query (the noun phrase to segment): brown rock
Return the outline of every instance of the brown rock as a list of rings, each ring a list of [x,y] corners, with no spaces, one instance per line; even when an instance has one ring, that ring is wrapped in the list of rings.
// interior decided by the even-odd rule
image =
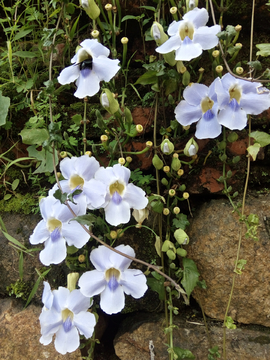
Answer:
[[[166,335],[164,335],[164,319],[162,315],[153,315],[141,314],[140,316],[134,315],[126,319],[120,332],[115,339],[114,343],[116,355],[122,360],[135,360],[150,359],[149,346],[149,341],[153,340],[155,359],[162,360],[167,360],[168,356],[166,343],[167,343]],[[194,355],[196,360],[206,360],[208,355],[208,349],[212,346],[218,346],[220,354],[222,351],[222,343],[223,331],[222,327],[213,326],[209,326],[211,345],[209,344],[204,324],[200,321],[192,322],[187,322],[179,316],[174,318],[174,325],[179,326],[174,331],[174,346],[190,350]],[[226,352],[228,360],[237,360],[241,359],[250,360],[268,360],[270,357],[270,336],[269,331],[265,332],[263,329],[257,330],[244,329],[227,330],[226,344],[227,342]]]
[[[0,360],[46,360],[50,359],[57,360],[82,360],[80,349],[70,354],[62,355],[56,352],[53,343],[46,346],[39,343],[40,331],[39,316],[41,312],[41,307],[32,305],[25,309],[15,300],[7,299],[2,299],[0,302],[0,341],[1,345],[0,350]]]
[[[240,224],[237,213],[233,213],[228,200],[213,200],[203,205],[195,215],[188,233],[190,237],[190,243],[188,247],[188,257],[194,260],[202,277],[206,282],[207,286],[206,290],[195,288],[193,295],[197,300],[199,299],[207,315],[213,318],[223,320],[231,289],[235,261],[238,244],[240,226],[243,227],[241,248],[239,259],[245,259],[247,263],[241,275],[236,275],[235,286],[229,314],[236,321],[247,324],[251,323],[270,326],[270,300],[269,296],[270,288],[270,249],[268,217],[270,212],[270,195],[256,198],[250,197],[247,202],[245,214],[258,214],[260,221],[257,231],[258,241],[249,238],[245,238],[246,228],[244,224]]]

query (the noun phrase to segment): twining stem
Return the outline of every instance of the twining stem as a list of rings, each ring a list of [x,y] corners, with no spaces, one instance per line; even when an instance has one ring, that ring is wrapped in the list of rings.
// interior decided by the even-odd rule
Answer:
[[[86,151],[87,143],[86,134],[86,127],[87,121],[86,117],[87,111],[87,104],[88,100],[86,96],[84,99],[84,108],[83,125],[83,140],[84,152],[85,155]]]

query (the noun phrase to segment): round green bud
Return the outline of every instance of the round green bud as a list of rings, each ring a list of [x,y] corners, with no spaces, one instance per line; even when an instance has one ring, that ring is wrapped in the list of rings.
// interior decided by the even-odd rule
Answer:
[[[181,245],[184,244],[182,245],[187,245],[189,242],[189,237],[184,230],[180,229],[178,229],[174,232],[174,236],[177,242]]]
[[[176,251],[177,254],[182,257],[186,257],[187,253],[187,251],[186,250],[182,248],[178,248]]]
[[[157,154],[155,154],[152,160],[152,163],[154,167],[158,170],[161,170],[163,167],[163,162],[159,157]]]
[[[166,178],[162,178],[161,181],[161,183],[165,186],[169,185],[168,184],[168,182]]]
[[[169,259],[171,260],[175,260],[176,256],[175,252],[173,250],[169,249],[166,253]]]
[[[163,140],[163,141],[160,146],[161,147],[161,151],[166,155],[170,155],[174,150],[174,144],[170,141],[167,139]]]

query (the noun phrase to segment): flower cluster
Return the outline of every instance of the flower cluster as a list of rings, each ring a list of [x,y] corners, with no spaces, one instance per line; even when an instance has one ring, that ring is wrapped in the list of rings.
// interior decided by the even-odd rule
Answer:
[[[78,195],[74,194],[73,199],[75,204],[69,202],[70,209],[66,204],[63,204],[53,196],[58,187],[57,183],[49,192],[49,196],[40,200],[40,206],[41,214],[43,219],[39,222],[30,238],[30,244],[44,243],[45,247],[40,253],[40,260],[44,265],[57,264],[63,261],[67,255],[66,245],[81,248],[88,242],[89,236],[85,230],[75,221],[70,221],[76,216],[85,215],[87,210],[104,208],[105,214],[105,220],[110,224],[116,226],[120,224],[130,222],[130,208],[138,210],[144,209],[148,205],[148,200],[144,191],[131,183],[129,184],[130,173],[129,169],[119,164],[105,168],[100,166],[97,160],[87,155],[79,157],[66,158],[61,161],[60,165],[60,169],[65,180],[60,180],[60,185],[63,192],[72,195],[76,189],[81,191]]]
[[[202,84],[194,83],[188,86],[184,91],[183,95],[184,99],[177,106],[175,110],[176,119],[181,125],[186,126],[191,124],[197,122],[195,136],[199,139],[214,138],[221,134],[222,125],[232,130],[242,130],[247,124],[247,115],[257,115],[270,107],[270,97],[269,93],[260,93],[257,89],[262,85],[236,78],[228,73],[221,78],[216,78],[212,84],[208,87]]]

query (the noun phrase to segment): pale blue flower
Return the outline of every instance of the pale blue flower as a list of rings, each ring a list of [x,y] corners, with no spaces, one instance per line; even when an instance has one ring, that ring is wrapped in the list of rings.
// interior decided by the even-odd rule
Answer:
[[[270,97],[269,93],[258,93],[257,88],[261,86],[261,84],[236,78],[229,73],[228,73],[217,81],[215,87],[220,110],[218,114],[218,120],[220,124],[232,130],[243,130],[247,124],[247,115],[257,115],[270,107]]]
[[[48,266],[51,264],[58,264],[65,259],[67,254],[66,245],[81,248],[86,244],[89,239],[89,234],[81,227],[79,223],[75,221],[71,221],[74,217],[74,216],[68,207],[52,196],[48,196],[40,201],[40,209],[43,219],[37,225],[29,240],[31,244],[35,245],[40,243],[44,243],[45,247],[40,253],[40,260],[44,265]],[[69,203],[76,216],[83,215],[85,214],[85,203],[79,202],[76,204]]]
[[[175,109],[176,118],[179,123],[184,126],[190,125],[195,122],[197,122],[195,136],[199,139],[214,138],[221,134],[221,126],[218,121],[217,116],[218,110],[218,106],[217,97],[215,91],[215,85],[217,79],[210,85],[209,89],[206,85],[195,83],[186,87],[183,93],[184,100],[179,103]]]
[[[139,210],[145,208],[148,203],[145,192],[140,188],[128,182],[130,177],[130,170],[119,164],[117,164],[112,167],[105,168],[101,167],[95,174],[95,179],[101,183],[102,185],[106,187],[106,191],[105,204],[101,206],[105,209],[105,218],[108,223],[115,226],[120,224],[129,222],[130,218],[130,210],[131,208]]]
[[[142,271],[134,269],[128,269],[132,261],[125,257],[116,253],[104,246],[99,246],[98,248],[93,250],[90,255],[90,260],[96,269],[84,273],[79,280],[80,291],[86,296],[91,297],[100,294],[100,306],[102,310],[108,314],[112,314],[120,312],[125,307],[125,297],[124,293],[137,299],[143,296],[147,289],[146,278]],[[115,249],[132,257],[135,257],[135,251],[128,245],[118,245]]]
[[[54,334],[56,334],[54,343],[56,351],[64,355],[68,352],[73,352],[80,346],[80,335],[84,335],[87,339],[92,336],[96,323],[95,316],[91,313],[87,311],[90,306],[90,298],[85,296],[78,290],[74,290],[71,292],[67,289],[63,287],[59,287],[58,290],[52,290],[51,295],[52,303],[49,308],[47,302],[43,301],[44,305],[39,318],[41,327],[41,333],[42,335],[40,339],[41,344],[46,345],[50,344]],[[43,294],[43,300],[48,294],[48,286],[44,286],[44,291],[46,295]]]
[[[69,194],[77,190],[83,190],[80,194],[74,196],[74,200],[80,202],[84,201],[86,205],[89,209],[96,209],[101,207],[105,202],[106,188],[104,184],[94,179],[95,172],[100,168],[99,162],[93,157],[89,157],[88,155],[84,155],[79,157],[65,158],[60,162],[60,169],[62,176],[66,179],[60,181],[60,185],[63,192]],[[48,194],[52,196],[58,188],[57,183]]]
[[[218,38],[216,34],[221,31],[220,25],[215,25],[211,27],[205,26],[209,18],[207,10],[203,8],[201,9],[195,8],[184,15],[182,20],[177,22],[175,21],[171,23],[168,29],[168,33],[170,37],[167,41],[157,48],[156,51],[162,54],[166,54],[175,50],[175,60],[188,61],[201,55],[202,51],[211,49],[218,44]]]
[[[81,47],[71,60],[72,65],[62,70],[58,78],[59,83],[63,85],[70,83],[76,80],[77,89],[74,95],[79,98],[83,98],[87,96],[93,96],[100,90],[100,81],[110,81],[116,74],[120,68],[119,65],[119,60],[113,60],[108,58],[110,52],[108,48],[99,43],[96,39],[87,39],[80,43]]]

